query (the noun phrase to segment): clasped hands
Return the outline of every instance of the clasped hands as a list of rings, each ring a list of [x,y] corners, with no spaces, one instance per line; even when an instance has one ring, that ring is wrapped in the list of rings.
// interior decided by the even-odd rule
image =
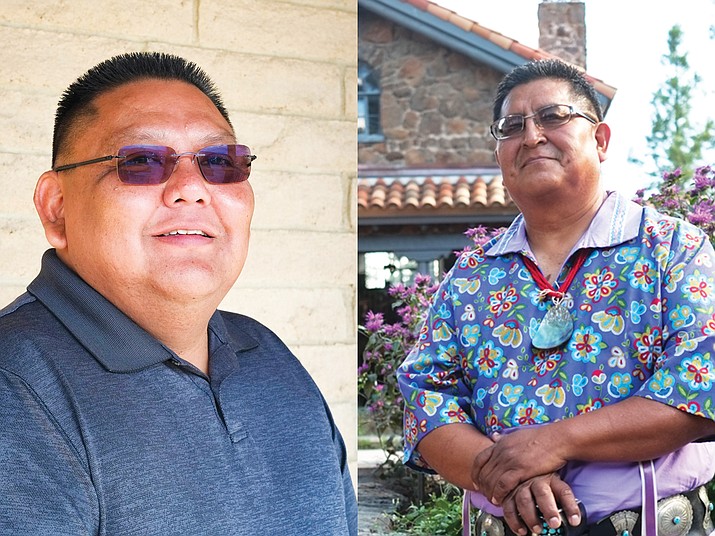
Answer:
[[[557,528],[561,523],[559,508],[561,507],[570,525],[575,526],[581,522],[579,507],[571,487],[557,474],[566,463],[559,440],[546,426],[516,430],[506,435],[497,434],[491,437],[493,444],[477,455],[473,461],[471,478],[478,491],[503,510],[505,520],[514,533],[524,535],[531,531],[538,534],[542,528],[542,518],[547,521],[550,528]]]

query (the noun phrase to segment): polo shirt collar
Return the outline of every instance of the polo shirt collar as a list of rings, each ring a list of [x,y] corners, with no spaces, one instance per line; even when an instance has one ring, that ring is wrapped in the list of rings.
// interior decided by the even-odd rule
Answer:
[[[43,256],[41,270],[37,277],[28,287],[28,291],[47,307],[84,347],[110,372],[126,373],[139,371],[149,367],[178,357],[175,353],[134,322],[82,279],[58,258],[55,250],[47,250]],[[258,343],[245,333],[231,335],[228,331],[220,312],[216,310],[209,322],[209,330],[222,344],[229,344],[236,352],[256,347]],[[215,337],[208,337],[212,342]]]
[[[582,248],[605,248],[614,246],[637,237],[642,219],[643,207],[628,199],[618,192],[608,192],[607,196],[586,231],[575,245],[571,253]],[[485,254],[489,256],[497,256],[509,253],[520,253],[533,257],[527,238],[523,215],[519,214],[504,234],[497,238],[492,245],[487,247]]]
[[[230,346],[234,352],[240,352],[253,349],[259,346],[258,341],[243,331],[233,330],[229,331],[227,327],[222,312],[218,310],[212,315],[208,326],[210,334],[216,337],[218,344],[225,344]],[[210,352],[213,351],[211,336],[210,339]]]

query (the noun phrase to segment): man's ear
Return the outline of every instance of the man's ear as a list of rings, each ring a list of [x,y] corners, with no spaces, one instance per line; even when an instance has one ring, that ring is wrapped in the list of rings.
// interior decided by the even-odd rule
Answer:
[[[58,250],[66,249],[67,245],[67,241],[64,214],[64,196],[61,182],[57,172],[53,171],[47,171],[41,175],[37,183],[34,194],[34,203],[39,216],[45,231],[46,238],[51,245]]]
[[[609,146],[610,139],[611,133],[610,127],[605,123],[601,122],[596,126],[595,137],[597,144],[597,149],[599,156],[599,161],[602,162],[606,160],[607,156],[607,150]]]

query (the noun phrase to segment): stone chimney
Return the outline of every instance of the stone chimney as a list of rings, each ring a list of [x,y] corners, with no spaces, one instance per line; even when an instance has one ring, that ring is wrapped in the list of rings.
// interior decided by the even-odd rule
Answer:
[[[566,61],[586,68],[586,40],[585,3],[565,0],[544,0],[538,6],[539,34],[539,48],[557,56]]]

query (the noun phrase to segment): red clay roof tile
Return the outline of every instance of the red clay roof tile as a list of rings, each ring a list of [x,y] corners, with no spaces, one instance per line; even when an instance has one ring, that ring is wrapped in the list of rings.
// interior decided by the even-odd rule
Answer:
[[[474,175],[463,175],[459,176],[426,176],[405,178],[397,177],[362,178],[358,179],[358,207],[359,217],[370,216],[398,216],[418,210],[442,210],[448,212],[459,209],[488,208],[507,209],[515,214],[519,211],[504,188],[500,176],[486,177]]]

